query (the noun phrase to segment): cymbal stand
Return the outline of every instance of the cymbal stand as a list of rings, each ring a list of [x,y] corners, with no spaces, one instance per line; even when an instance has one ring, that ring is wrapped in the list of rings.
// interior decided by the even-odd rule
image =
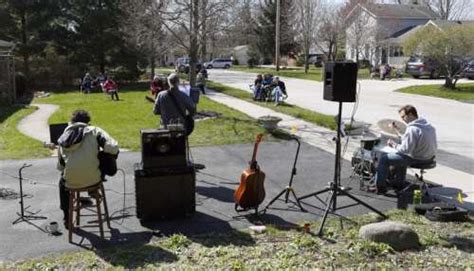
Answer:
[[[318,199],[317,195],[327,192],[331,195],[329,200],[326,204],[325,203],[326,207],[321,224],[319,229],[318,236],[322,236],[325,223],[329,212],[336,214],[337,210],[349,207],[360,204],[378,214],[385,219],[387,217],[382,213],[361,200],[350,194],[345,187],[341,186],[340,182],[341,160],[341,124],[342,106],[342,102],[339,102],[339,111],[337,125],[336,149],[335,160],[335,167],[334,178],[332,182],[330,182],[329,186],[324,189],[309,194],[299,198],[300,200],[315,196]],[[350,198],[356,202],[355,204],[348,205],[337,208],[337,195],[346,196]]]
[[[26,210],[31,206],[24,207],[24,202],[23,198],[24,198],[23,192],[22,181],[23,181],[22,174],[22,170],[25,168],[33,166],[31,164],[27,164],[25,163],[19,170],[19,176],[20,196],[20,203],[19,201],[21,208],[20,213],[17,212],[18,217],[19,216],[16,220],[12,222],[13,225],[22,222],[27,222],[30,220],[38,220],[47,219],[47,217],[41,216],[35,216],[39,211],[35,212],[31,212]],[[29,214],[25,215],[25,212]]]
[[[306,211],[302,206],[292,186],[292,184],[294,177],[297,173],[296,166],[299,154],[301,144],[299,140],[296,136],[292,136],[291,138],[295,140],[298,144],[296,153],[289,183],[281,192],[272,199],[262,211],[263,213],[278,199],[284,194],[285,194],[285,203],[288,203],[288,199],[290,194],[294,197],[295,201],[300,209],[301,211],[306,212]]]

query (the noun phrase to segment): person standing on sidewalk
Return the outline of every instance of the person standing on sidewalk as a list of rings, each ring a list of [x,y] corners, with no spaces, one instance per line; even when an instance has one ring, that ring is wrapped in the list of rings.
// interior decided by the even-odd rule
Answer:
[[[379,194],[383,194],[387,192],[387,185],[386,180],[388,176],[390,166],[395,166],[396,171],[395,174],[396,179],[393,181],[392,186],[396,186],[401,185],[405,178],[407,166],[414,164],[429,163],[433,161],[435,157],[437,149],[437,143],[436,130],[426,119],[419,117],[416,108],[411,105],[406,105],[399,109],[399,114],[401,118],[407,125],[406,131],[401,137],[401,143],[399,144],[389,138],[387,145],[397,150],[392,153],[384,153],[379,160],[375,176],[376,186],[374,190]],[[396,126],[393,127],[398,131]]]

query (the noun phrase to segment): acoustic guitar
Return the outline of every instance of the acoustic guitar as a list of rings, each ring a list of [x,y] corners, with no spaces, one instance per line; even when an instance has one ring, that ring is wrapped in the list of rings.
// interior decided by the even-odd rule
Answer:
[[[258,207],[263,201],[265,197],[264,182],[265,177],[265,173],[261,170],[256,160],[256,157],[259,144],[262,140],[263,134],[257,134],[256,140],[251,161],[249,163],[249,167],[243,171],[241,175],[240,184],[236,191],[234,192],[235,208],[236,211],[241,211],[246,210],[253,208],[257,211]],[[238,207],[239,206],[244,210],[239,210]]]

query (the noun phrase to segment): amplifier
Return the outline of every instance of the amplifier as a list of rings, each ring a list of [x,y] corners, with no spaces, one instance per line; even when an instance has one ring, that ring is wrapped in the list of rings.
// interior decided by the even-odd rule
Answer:
[[[187,157],[186,138],[183,132],[177,131],[171,131],[164,129],[147,129],[141,131],[142,162],[144,168],[183,167],[187,166]]]
[[[160,170],[155,169],[151,172],[143,169],[139,163],[135,163],[136,214],[141,221],[156,221],[171,218],[189,216],[195,212],[195,172],[193,167],[189,166],[178,168]]]

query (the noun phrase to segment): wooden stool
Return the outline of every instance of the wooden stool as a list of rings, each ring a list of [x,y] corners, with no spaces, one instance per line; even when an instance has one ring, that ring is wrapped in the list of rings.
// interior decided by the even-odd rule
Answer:
[[[102,201],[104,205],[105,218],[108,228],[111,229],[108,210],[105,193],[104,187],[102,181],[96,185],[83,188],[68,188],[69,192],[70,192],[69,201],[68,230],[69,228],[69,242],[72,243],[72,234],[76,228],[95,227],[99,227],[100,231],[100,237],[104,239],[103,222],[101,206]],[[98,223],[94,225],[88,225],[80,226],[80,216],[81,218],[80,209],[88,207],[92,208],[96,206],[96,211],[97,219]],[[81,206],[81,193],[85,193],[83,192],[87,192],[90,197],[95,200],[95,204],[87,206]],[[76,212],[76,218],[74,222],[74,212]],[[81,215],[84,216],[93,216],[91,215]]]

